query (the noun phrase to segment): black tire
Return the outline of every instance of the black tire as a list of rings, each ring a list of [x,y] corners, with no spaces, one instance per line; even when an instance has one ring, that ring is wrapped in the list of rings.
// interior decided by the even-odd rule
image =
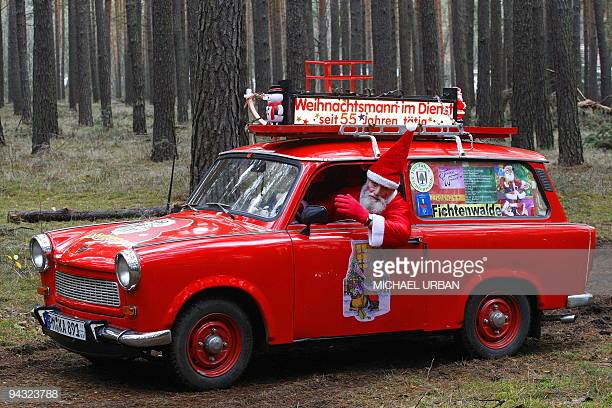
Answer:
[[[469,297],[465,310],[463,328],[459,331],[458,336],[463,346],[470,355],[485,358],[498,358],[512,355],[517,352],[524,342],[528,334],[531,320],[531,307],[526,296],[494,295],[485,296],[479,295]],[[491,321],[489,312],[496,312],[498,309],[509,319],[499,327]],[[496,320],[496,324],[501,324]]]
[[[169,367],[181,384],[192,390],[205,390],[230,387],[246,370],[251,357],[253,348],[253,332],[251,323],[247,315],[241,307],[230,301],[222,299],[210,299],[195,303],[187,308],[178,318],[172,331],[173,339],[168,348],[168,361]],[[223,339],[223,349],[216,354],[210,351],[207,340],[214,336]],[[219,364],[218,368],[207,369],[206,364]],[[194,348],[196,343],[200,345],[194,353]],[[217,325],[208,323],[217,321]],[[225,324],[228,330],[223,329]]]

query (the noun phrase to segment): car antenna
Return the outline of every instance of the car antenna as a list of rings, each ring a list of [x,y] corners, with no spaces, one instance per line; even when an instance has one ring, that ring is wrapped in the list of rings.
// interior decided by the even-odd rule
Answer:
[[[175,131],[173,136],[174,140],[174,151],[172,165],[171,170],[171,174],[168,192],[166,209],[166,213],[170,215],[170,206],[173,184],[175,169],[175,165],[176,159],[178,155],[177,149],[176,130]]]

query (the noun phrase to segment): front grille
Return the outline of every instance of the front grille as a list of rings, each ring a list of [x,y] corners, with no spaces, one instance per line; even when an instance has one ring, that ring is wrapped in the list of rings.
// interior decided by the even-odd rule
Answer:
[[[118,287],[117,283],[112,281],[89,278],[71,275],[56,271],[56,290],[58,294],[64,297],[82,302],[105,306],[120,307],[120,301]]]

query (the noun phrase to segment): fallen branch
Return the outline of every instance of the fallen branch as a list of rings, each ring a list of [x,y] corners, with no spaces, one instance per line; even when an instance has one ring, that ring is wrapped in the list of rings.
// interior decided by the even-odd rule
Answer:
[[[27,222],[34,223],[44,221],[62,221],[85,220],[114,219],[141,218],[162,216],[167,214],[166,207],[136,208],[129,209],[107,210],[77,211],[66,208],[55,210],[23,211],[9,211],[7,215],[7,221],[11,223]],[[181,209],[180,205],[176,204],[171,208],[170,212],[177,212]]]
[[[600,103],[594,101],[590,99],[586,99],[583,101],[578,102],[578,107],[584,109],[589,108],[594,110],[598,110],[608,114],[612,113],[612,108],[604,105]]]

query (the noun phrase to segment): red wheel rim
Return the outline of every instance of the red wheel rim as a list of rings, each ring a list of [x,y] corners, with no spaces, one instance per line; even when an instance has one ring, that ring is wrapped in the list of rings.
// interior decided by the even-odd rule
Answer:
[[[207,377],[217,377],[225,374],[232,369],[238,360],[240,355],[242,341],[239,328],[233,319],[228,315],[221,313],[213,313],[205,316],[197,322],[189,333],[188,342],[188,356],[191,366],[200,374]]]
[[[516,298],[511,296],[504,296],[494,295],[485,297],[479,304],[476,319],[476,329],[477,335],[481,343],[488,348],[498,350],[509,346],[517,337],[521,323],[520,307]]]

